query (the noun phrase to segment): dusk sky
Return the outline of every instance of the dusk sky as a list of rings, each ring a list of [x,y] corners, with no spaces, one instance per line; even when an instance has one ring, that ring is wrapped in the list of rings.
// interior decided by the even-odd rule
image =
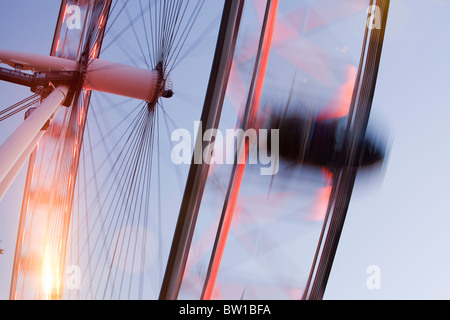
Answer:
[[[446,202],[450,194],[450,167],[450,145],[447,141],[450,137],[450,39],[446,25],[450,8],[450,0],[391,0],[389,15],[372,112],[371,125],[382,127],[389,139],[389,154],[381,171],[364,173],[358,175],[340,242],[324,299],[450,299],[450,275],[448,271],[450,263],[450,212]],[[55,0],[22,0],[18,1],[3,1],[1,10],[0,49],[4,49],[49,54],[60,3]],[[0,248],[5,250],[4,255],[0,255],[0,299],[8,299],[13,259],[26,170],[22,170],[16,181],[0,204]],[[1,110],[30,95],[28,89],[1,82],[0,86]],[[0,124],[0,143],[22,121],[19,116]],[[366,271],[374,266],[380,271],[379,288],[368,288],[367,281],[371,275]]]

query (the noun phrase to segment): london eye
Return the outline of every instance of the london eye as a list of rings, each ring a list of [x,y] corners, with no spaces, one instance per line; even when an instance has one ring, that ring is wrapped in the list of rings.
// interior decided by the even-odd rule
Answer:
[[[61,0],[53,37],[47,53],[0,48],[0,81],[29,90],[26,96],[17,96],[11,106],[0,108],[0,127],[6,128],[0,147],[0,195],[3,199],[20,172],[26,172],[20,211],[8,213],[20,216],[13,260],[9,298],[13,300],[106,299],[259,299],[322,300],[343,228],[358,171],[381,164],[386,156],[386,141],[368,129],[388,17],[390,0],[303,1],[185,0]],[[231,132],[231,142],[224,139]]]

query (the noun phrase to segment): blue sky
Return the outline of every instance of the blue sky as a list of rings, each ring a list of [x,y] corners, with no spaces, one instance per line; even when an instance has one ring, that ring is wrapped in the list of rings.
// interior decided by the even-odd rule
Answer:
[[[450,38],[445,27],[450,7],[450,1],[416,0],[392,0],[373,108],[373,119],[378,120],[388,128],[391,144],[390,156],[382,174],[366,180],[362,174],[357,181],[325,297],[331,299],[450,299],[450,274],[447,269],[450,264],[450,234],[448,230],[450,219],[446,201],[450,193],[449,181],[450,131],[448,124],[450,117],[450,84],[448,78],[450,70]],[[0,36],[1,48],[49,54],[60,1],[29,1],[11,1],[2,4]],[[13,250],[15,243],[20,205],[16,195],[22,195],[25,175],[23,171],[0,205],[0,247],[6,249],[6,255],[0,257],[0,299],[8,299]],[[6,107],[27,96],[28,89],[2,83],[0,87],[1,106]],[[379,266],[381,273],[381,289],[369,290],[366,285],[367,268],[372,265]],[[0,127],[0,142],[21,119],[15,119]]]
[[[392,147],[383,180],[378,182],[356,184],[355,190],[327,290],[326,298],[409,299],[449,299],[450,278],[448,273],[450,241],[448,230],[449,216],[446,202],[450,190],[448,183],[450,176],[449,164],[450,146],[447,142],[450,135],[448,124],[450,117],[450,98],[448,74],[450,67],[448,56],[450,49],[450,41],[442,24],[450,5],[450,1],[391,1],[391,7],[373,107],[375,117],[379,117],[388,123],[392,139]],[[368,290],[366,286],[366,270],[369,265],[379,265],[381,272],[381,290]]]

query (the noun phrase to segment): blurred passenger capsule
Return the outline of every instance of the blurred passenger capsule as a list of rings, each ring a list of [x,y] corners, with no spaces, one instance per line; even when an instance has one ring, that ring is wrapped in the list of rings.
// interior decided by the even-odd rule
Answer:
[[[345,143],[345,134],[347,122],[347,117],[338,118],[320,119],[316,117],[303,114],[286,114],[274,113],[268,123],[269,129],[279,129],[279,152],[280,158],[293,163],[302,163],[313,166],[319,166],[331,170],[342,169],[346,164],[346,159],[350,151],[349,145]],[[385,156],[386,144],[379,136],[367,133],[365,138],[358,142],[358,148],[361,148],[361,156],[355,166],[362,167],[367,167],[383,161]]]

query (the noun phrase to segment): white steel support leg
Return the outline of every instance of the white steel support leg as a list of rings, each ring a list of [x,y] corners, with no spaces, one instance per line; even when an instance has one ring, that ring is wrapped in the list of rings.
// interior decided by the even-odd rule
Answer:
[[[1,185],[9,173],[20,160],[21,156],[28,150],[33,150],[32,145],[34,141],[34,146],[37,144],[36,137],[40,132],[45,124],[59,109],[65,100],[69,89],[67,86],[62,86],[56,88],[40,105],[11,135],[0,147],[0,183]]]
[[[0,202],[4,196],[26,162],[29,158],[31,154],[35,149],[38,143],[46,132],[42,129],[35,137],[29,145],[28,147],[11,169],[10,169],[8,173],[5,177],[0,183]]]

